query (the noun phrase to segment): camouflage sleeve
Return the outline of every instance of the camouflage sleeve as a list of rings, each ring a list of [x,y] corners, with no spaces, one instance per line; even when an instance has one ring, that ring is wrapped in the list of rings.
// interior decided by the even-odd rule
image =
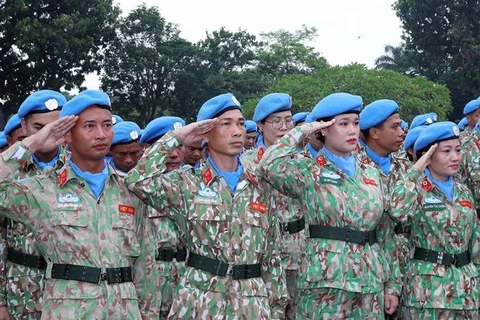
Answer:
[[[422,173],[412,166],[407,172],[404,179],[400,179],[396,182],[390,203],[389,212],[394,219],[403,223],[408,223],[412,220],[413,216],[419,209],[417,201],[417,193],[418,195],[417,186],[418,180],[422,178],[423,173]]]
[[[386,271],[387,276],[384,286],[385,294],[390,294],[398,296],[401,296],[402,282],[399,259],[399,251],[394,236],[394,227],[395,223],[388,214],[385,213],[377,228],[377,232],[379,243],[381,244],[387,264]]]
[[[268,250],[263,260],[262,269],[262,278],[263,278],[269,293],[269,302],[271,310],[271,319],[285,319],[285,309],[287,302],[288,295],[287,291],[285,274],[281,262],[279,241],[280,237],[279,224],[278,217],[275,212],[274,208],[270,208],[269,224],[270,226],[268,233]],[[264,186],[267,188],[268,191],[268,186]],[[270,193],[272,191],[270,187]]]
[[[154,280],[158,278],[158,271],[155,265],[155,243],[149,221],[148,214],[148,210],[146,205],[142,203],[139,206],[139,211],[137,216],[136,214],[137,226],[136,234],[140,245],[141,251],[140,256],[136,258],[133,264],[134,282],[138,297],[142,319],[158,319],[160,312],[160,296],[155,285],[158,282]]]
[[[287,134],[280,139],[278,143],[268,148],[256,169],[256,174],[270,183],[277,190],[291,198],[297,198],[303,193],[304,183],[304,177],[309,175],[309,167],[302,161],[303,157],[298,156],[297,145],[304,137],[299,127],[295,127]],[[296,155],[295,158],[291,156]]]
[[[31,158],[32,154],[21,142],[16,142],[14,145],[0,154],[0,180],[4,180],[6,179],[22,167],[22,165],[26,162]]]
[[[6,305],[6,272],[7,250],[8,250],[6,226],[6,218],[0,216],[0,274],[0,307]]]

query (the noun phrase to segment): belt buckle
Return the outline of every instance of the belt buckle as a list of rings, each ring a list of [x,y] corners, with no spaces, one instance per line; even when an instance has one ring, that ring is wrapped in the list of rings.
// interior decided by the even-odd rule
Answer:
[[[443,264],[443,260],[444,254],[443,252],[439,252],[437,256],[437,264]]]
[[[233,276],[234,266],[235,265],[231,263],[227,263],[227,268],[226,275],[231,276]]]
[[[99,284],[103,281],[107,281],[108,279],[108,275],[105,269],[102,269],[100,275],[99,280]]]
[[[450,266],[455,265],[456,267],[458,260],[458,259],[456,255],[454,255],[456,254],[452,255],[452,257],[450,261]]]

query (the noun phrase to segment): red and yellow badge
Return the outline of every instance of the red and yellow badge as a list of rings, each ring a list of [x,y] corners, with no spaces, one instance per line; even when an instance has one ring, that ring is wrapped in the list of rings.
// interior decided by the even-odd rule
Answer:
[[[263,213],[267,212],[266,211],[266,205],[261,203],[256,202],[252,202],[251,204],[251,208],[256,211]]]
[[[324,156],[323,155],[319,157],[316,160],[316,161],[320,166],[324,166],[326,165],[326,161]]]
[[[476,141],[476,144],[479,149],[480,147],[480,139],[479,137]]]
[[[471,202],[466,200],[460,200],[459,203],[461,206],[466,207],[470,209],[472,209],[472,207],[473,207]]]
[[[58,181],[60,186],[61,186],[66,182],[67,178],[67,170],[65,169],[59,174]]]
[[[257,152],[257,156],[256,160],[259,161],[263,158],[265,151],[263,148],[264,147],[259,147]]]
[[[432,184],[430,182],[426,177],[422,182],[422,188],[428,192],[430,192],[433,188]]]
[[[208,168],[203,174],[203,178],[205,183],[208,184],[212,181],[213,177],[212,171],[211,168]]]
[[[373,179],[367,178],[368,177],[363,177],[363,179],[365,183],[365,184],[370,185],[377,186],[377,182]]]
[[[131,206],[123,205],[119,205],[118,210],[123,213],[128,213],[126,214],[134,215],[135,213],[135,208]]]
[[[248,170],[246,172],[249,179],[249,180],[257,186],[258,186],[258,182],[252,173]]]

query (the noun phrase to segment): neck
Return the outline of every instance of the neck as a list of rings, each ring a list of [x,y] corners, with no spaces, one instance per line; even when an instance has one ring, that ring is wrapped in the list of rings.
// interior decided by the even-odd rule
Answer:
[[[332,146],[327,143],[325,143],[325,147],[333,154],[337,156],[343,157],[346,158],[350,156],[350,152],[341,151],[337,149],[332,147]]]
[[[371,142],[367,143],[368,147],[374,152],[378,155],[382,157],[387,157],[390,153],[390,152],[384,149],[378,145],[374,143],[369,143]]]
[[[210,152],[210,156],[214,162],[218,169],[224,172],[232,172],[237,170],[238,166],[238,159],[236,155],[234,156],[216,153],[217,152]]]
[[[40,162],[50,162],[57,156],[58,152],[59,152],[57,148],[56,150],[46,153],[38,152],[35,153],[35,155]]]
[[[448,180],[449,178],[449,176],[446,176],[440,175],[437,173],[431,170],[429,166],[429,171],[433,179],[435,179],[435,180],[444,182]]]
[[[71,159],[80,169],[81,170],[85,172],[86,171],[93,173],[100,173],[105,167],[105,163],[104,158],[97,160],[91,160],[79,159],[76,155],[72,153],[71,158]]]

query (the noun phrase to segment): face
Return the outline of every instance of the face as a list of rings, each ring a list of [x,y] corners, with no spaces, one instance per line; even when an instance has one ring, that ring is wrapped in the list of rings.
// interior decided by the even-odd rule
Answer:
[[[246,137],[244,145],[244,148],[248,150],[254,147],[257,135],[257,132],[249,132],[251,133],[246,133]]]
[[[467,115],[466,114],[466,118],[470,127],[473,128],[477,125],[476,124],[480,119],[480,108],[475,111]]]
[[[127,172],[134,168],[137,163],[142,155],[143,151],[143,148],[138,141],[127,144],[119,144],[112,146],[110,152],[115,165],[119,169],[125,172]]]
[[[375,140],[379,147],[380,147],[388,153],[390,153],[398,151],[402,145],[405,136],[405,132],[400,128],[401,120],[399,114],[394,114],[385,120],[383,124],[378,128],[375,127],[370,129],[370,136]]]
[[[205,138],[206,142],[208,143],[209,153],[212,154],[216,153],[221,155],[236,156],[242,152],[246,134],[245,124],[245,120],[240,110],[236,109],[234,110],[230,110],[222,114],[218,118],[218,122],[214,129],[209,132]]]
[[[166,163],[166,171],[164,172],[169,172],[171,171],[179,168],[184,159],[184,146],[180,145],[168,155]]]
[[[49,123],[53,122],[59,118],[60,111],[51,111],[53,112],[41,113],[36,113],[28,115],[25,119],[22,119],[22,127],[26,136],[30,136],[36,133]]]
[[[202,143],[203,142],[199,141],[184,147],[184,162],[192,166],[199,162],[202,156],[202,149],[203,149],[201,145]]]
[[[445,181],[450,177],[454,175],[458,172],[461,156],[460,139],[452,139],[444,141],[438,143],[438,146],[431,158],[431,161],[428,167],[433,177],[438,180]]]
[[[321,131],[324,135],[326,147],[334,154],[345,157],[355,150],[357,146],[359,134],[359,116],[356,114],[344,114],[334,117],[336,120],[332,126]]]
[[[21,141],[27,137],[22,128],[21,127],[12,131],[7,137],[7,143],[9,147],[11,146],[18,141]]]
[[[294,124],[291,111],[283,111],[279,112],[273,113],[266,118],[265,121],[258,123],[258,127],[263,133],[263,137],[265,145],[269,147],[277,142],[276,141],[282,137],[292,129]]]
[[[103,161],[104,157],[109,153],[113,137],[113,128],[111,114],[109,110],[101,108],[95,106],[91,106],[79,114],[77,122],[70,132],[66,136],[66,140],[76,163],[78,166],[80,161],[86,162],[93,161]]]

